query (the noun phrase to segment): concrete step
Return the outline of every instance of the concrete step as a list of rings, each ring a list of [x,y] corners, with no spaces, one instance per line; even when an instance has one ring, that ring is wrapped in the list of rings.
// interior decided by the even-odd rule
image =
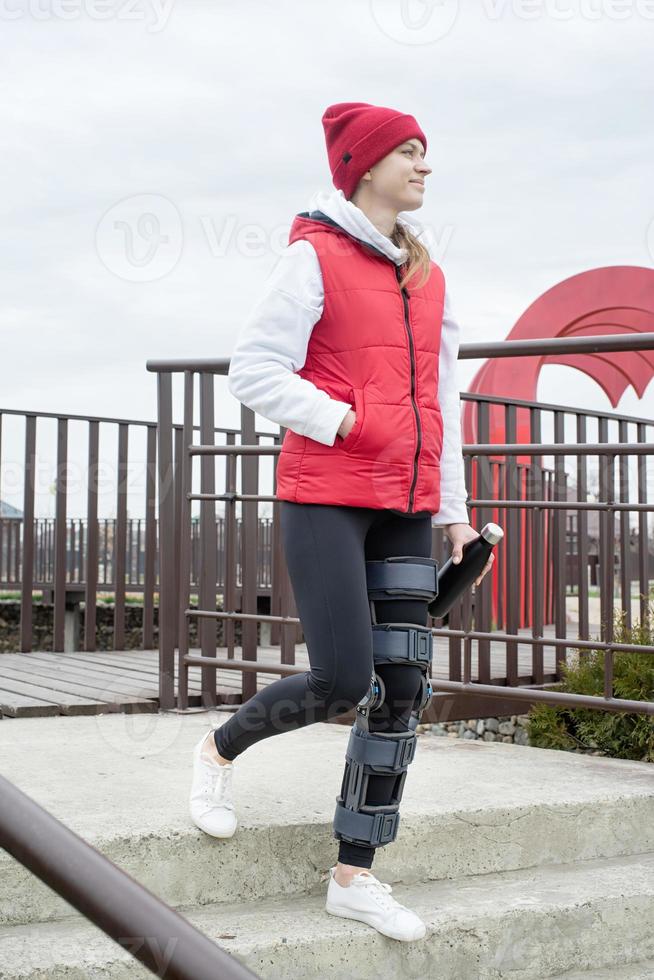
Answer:
[[[235,772],[236,807],[241,821],[234,837],[225,841],[208,837],[193,825],[187,813],[192,748],[204,732],[227,719],[227,712],[118,714],[2,720],[0,743],[0,772],[169,904],[176,907],[299,896],[316,891],[322,874],[336,861],[337,843],[331,834],[335,799],[340,787],[349,728],[321,723],[261,741],[237,760]],[[468,877],[654,851],[654,782],[649,764],[594,757],[507,744],[423,736],[406,779],[398,839],[377,853],[374,869],[388,883],[464,882]],[[7,854],[0,855],[0,923],[9,925],[54,920],[72,914],[72,908]]]
[[[383,936],[365,924],[328,915],[324,909],[326,883],[316,895],[262,899],[255,902],[212,905],[182,910],[185,917],[261,977],[277,980],[374,978],[380,980],[397,976],[446,980],[539,980],[560,975],[563,970],[586,969],[594,979],[599,970],[654,957],[654,853],[565,864],[549,864],[527,870],[471,875],[463,878],[393,886],[393,896],[423,916],[429,930],[423,940],[405,944]],[[0,928],[0,976],[5,980],[85,980],[101,976],[117,980],[151,976],[96,927],[77,917],[33,926],[17,926]],[[167,945],[161,952],[161,964],[165,967]]]

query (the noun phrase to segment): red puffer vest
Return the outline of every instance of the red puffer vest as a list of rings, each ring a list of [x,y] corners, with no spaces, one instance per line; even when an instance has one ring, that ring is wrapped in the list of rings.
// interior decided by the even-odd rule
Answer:
[[[432,261],[430,277],[424,286],[399,289],[400,267],[375,247],[353,236],[320,211],[298,213],[291,226],[289,244],[302,237],[312,243],[320,263],[324,288],[324,313],[313,327],[304,366],[297,373],[335,398],[352,404],[357,421],[343,440],[338,434],[332,447],[286,429],[276,468],[276,497],[287,501],[391,509],[405,513],[438,512],[440,505],[440,461],[443,439],[443,422],[438,400],[439,358],[445,286],[442,270]]]

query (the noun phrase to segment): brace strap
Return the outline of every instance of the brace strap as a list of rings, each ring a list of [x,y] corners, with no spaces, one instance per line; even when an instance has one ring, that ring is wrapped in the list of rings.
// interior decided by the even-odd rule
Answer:
[[[435,559],[410,556],[400,556],[377,560],[366,561],[366,573],[369,599],[384,599],[402,596],[425,599],[430,601],[438,595],[438,563]]]
[[[395,733],[380,733],[366,732],[354,725],[351,730],[346,753],[348,758],[357,764],[364,765],[372,770],[395,772],[404,771],[414,758],[417,742],[417,737],[415,733],[410,731]]]
[[[379,846],[392,842],[397,834],[400,814],[397,808],[393,810],[379,808],[378,812],[370,813],[347,809],[341,805],[337,805],[334,816],[333,829],[335,837],[340,835],[353,842],[371,846]]]
[[[433,652],[433,636],[430,628],[418,626],[412,624],[390,623],[392,624],[373,624],[373,658],[375,662],[415,662],[431,665]]]

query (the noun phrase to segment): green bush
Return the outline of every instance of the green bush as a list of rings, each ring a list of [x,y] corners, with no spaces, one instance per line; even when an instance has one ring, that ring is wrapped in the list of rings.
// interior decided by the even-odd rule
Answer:
[[[530,745],[571,751],[578,750],[595,751],[607,756],[654,763],[654,716],[643,713],[614,712],[541,703],[531,707],[526,725]],[[617,698],[654,702],[654,655],[635,652],[613,652],[613,696]],[[553,690],[602,697],[604,693],[604,653],[599,650],[574,650],[569,664],[561,664],[562,681]],[[616,642],[649,645],[654,644],[654,594],[650,594],[643,623],[638,621],[630,628],[626,625],[624,612],[618,610],[614,622],[614,638]]]

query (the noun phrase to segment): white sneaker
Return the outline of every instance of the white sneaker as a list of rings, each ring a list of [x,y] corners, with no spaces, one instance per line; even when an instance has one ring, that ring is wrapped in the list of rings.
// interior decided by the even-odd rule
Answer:
[[[398,940],[409,941],[423,938],[426,933],[426,925],[416,914],[390,896],[392,888],[389,884],[380,882],[370,871],[360,872],[354,875],[349,886],[340,886],[334,876],[335,866],[330,869],[330,879],[327,892],[326,911],[337,916],[359,920],[372,926],[384,935]]]
[[[233,762],[223,765],[216,762],[206,752],[202,752],[202,747],[208,735],[214,729],[209,729],[195,746],[193,754],[193,776],[189,802],[191,818],[196,825],[208,834],[215,837],[231,837],[236,830],[237,822],[232,795],[232,780],[234,768]]]

